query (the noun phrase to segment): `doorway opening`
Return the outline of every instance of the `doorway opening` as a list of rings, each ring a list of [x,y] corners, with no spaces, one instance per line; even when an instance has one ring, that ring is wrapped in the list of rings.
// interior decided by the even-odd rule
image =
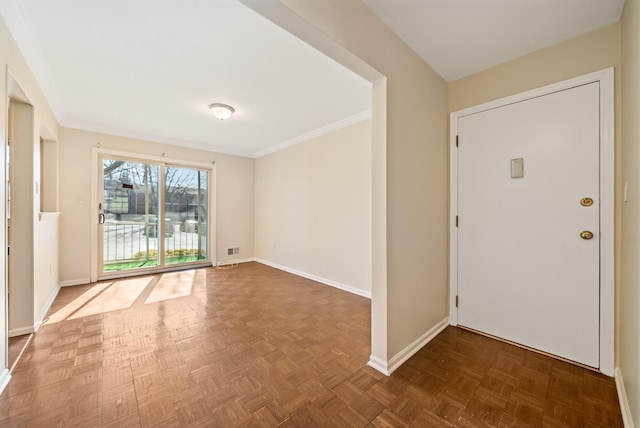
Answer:
[[[614,374],[614,234],[613,69],[608,69],[460,111],[451,114],[451,169],[450,324],[463,325],[593,367],[610,376]],[[582,332],[584,325],[571,325],[580,319],[589,321],[589,331],[594,333],[584,340],[578,340],[578,334],[560,334],[569,331]],[[582,255],[592,257],[588,263],[574,263],[574,259]],[[590,298],[586,304],[582,303],[587,284]],[[549,114],[563,105],[566,113]],[[481,151],[485,143],[496,150]],[[514,170],[513,163],[519,159],[520,166]],[[568,120],[569,114],[582,116]],[[589,149],[589,157],[579,153]],[[474,137],[466,140],[459,133]],[[460,153],[470,147],[472,152]]]
[[[33,171],[34,111],[33,106],[20,99],[9,98],[8,138],[6,148],[6,196],[7,268],[8,324],[8,337],[17,336],[34,332],[34,272],[33,265],[34,253],[33,230],[33,209],[34,202],[32,197]],[[17,199],[11,195],[26,195]]]

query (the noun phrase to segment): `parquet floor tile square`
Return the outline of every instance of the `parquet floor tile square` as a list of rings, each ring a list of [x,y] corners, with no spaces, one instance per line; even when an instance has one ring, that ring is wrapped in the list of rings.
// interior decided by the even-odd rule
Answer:
[[[93,284],[62,289],[40,331],[34,335],[12,373],[13,379],[0,398],[0,426],[14,428],[65,427],[427,427],[623,427],[614,381],[597,373],[461,329],[448,327],[389,377],[366,365],[370,354],[370,300],[255,263],[246,263],[233,270],[201,269]]]

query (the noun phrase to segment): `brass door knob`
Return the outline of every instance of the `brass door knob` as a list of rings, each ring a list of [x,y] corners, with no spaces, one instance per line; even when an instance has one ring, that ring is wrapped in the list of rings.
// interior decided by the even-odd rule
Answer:
[[[580,204],[583,206],[588,207],[592,205],[593,205],[593,199],[589,198],[590,197],[586,197],[581,199]]]
[[[580,236],[582,239],[589,240],[593,238],[593,233],[589,231],[582,231],[580,234]]]

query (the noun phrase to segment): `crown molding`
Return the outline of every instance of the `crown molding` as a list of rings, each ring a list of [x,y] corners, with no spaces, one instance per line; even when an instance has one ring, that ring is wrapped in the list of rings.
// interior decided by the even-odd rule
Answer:
[[[320,136],[371,118],[372,114],[371,108],[362,112],[333,123],[310,132],[306,133],[294,138],[275,145],[263,150],[257,152],[253,154],[253,158],[258,158],[284,149]]]

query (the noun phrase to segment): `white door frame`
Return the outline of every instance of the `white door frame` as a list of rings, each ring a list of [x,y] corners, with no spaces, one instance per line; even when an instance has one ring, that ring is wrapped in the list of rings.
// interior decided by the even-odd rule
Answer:
[[[91,185],[92,189],[91,200],[91,235],[90,282],[96,282],[102,277],[98,269],[99,262],[98,258],[102,256],[98,245],[100,241],[99,236],[100,229],[97,221],[99,212],[98,205],[101,198],[98,187],[101,179],[101,171],[99,167],[99,160],[101,156],[106,156],[152,162],[162,165],[168,164],[202,169],[209,171],[210,179],[208,192],[209,206],[207,214],[208,228],[208,259],[206,263],[217,265],[217,166],[214,160],[211,164],[180,159],[152,155],[100,148],[100,144],[92,149],[92,174]],[[121,274],[109,275],[110,278],[149,274],[149,271],[135,272],[128,271]]]
[[[458,119],[468,115],[546,95],[578,86],[599,81],[600,96],[600,267],[600,371],[609,376],[614,376],[614,316],[615,310],[614,287],[614,117],[614,72],[613,67],[603,70],[514,95],[450,113],[450,325],[458,325],[458,310],[456,304],[458,276],[457,246],[458,238],[458,230],[456,226],[456,218],[458,210],[458,161],[456,143]]]

